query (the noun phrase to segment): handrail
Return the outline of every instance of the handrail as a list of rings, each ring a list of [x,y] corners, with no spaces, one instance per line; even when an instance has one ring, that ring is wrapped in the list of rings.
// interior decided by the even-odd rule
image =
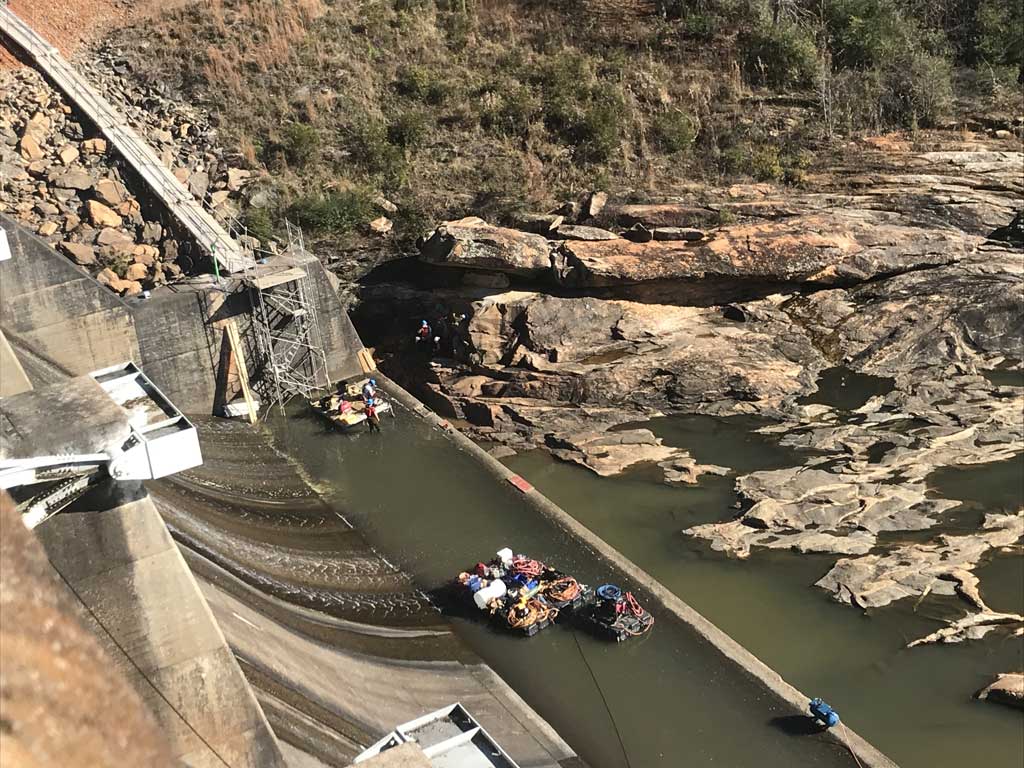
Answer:
[[[204,208],[167,167],[163,165],[152,148],[128,123],[126,119],[75,70],[59,52],[4,4],[0,4],[0,33],[25,52],[50,79],[99,129],[128,164],[133,167],[142,179],[193,237],[198,245],[227,272],[241,272],[252,267],[254,261]]]

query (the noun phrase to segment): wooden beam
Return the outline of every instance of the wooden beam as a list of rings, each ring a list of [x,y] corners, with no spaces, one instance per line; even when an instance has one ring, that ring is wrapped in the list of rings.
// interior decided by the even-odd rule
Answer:
[[[233,318],[225,321],[225,329],[232,353],[232,361],[237,370],[239,380],[248,409],[250,423],[255,424],[259,418],[249,384],[247,368],[237,325]]]

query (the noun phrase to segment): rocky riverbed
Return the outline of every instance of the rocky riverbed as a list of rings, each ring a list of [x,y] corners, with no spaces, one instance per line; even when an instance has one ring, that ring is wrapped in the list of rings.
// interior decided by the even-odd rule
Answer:
[[[753,414],[771,420],[762,431],[807,454],[804,465],[737,477],[737,510],[722,510],[722,520],[686,530],[715,549],[743,558],[763,547],[846,555],[818,584],[838,600],[866,610],[931,593],[962,596],[968,614],[915,644],[980,638],[989,632],[1023,632],[1024,618],[987,609],[971,570],[996,550],[1019,550],[1024,511],[988,516],[978,530],[956,536],[941,533],[945,513],[959,504],[929,491],[927,478],[936,468],[1019,460],[1024,447],[1024,387],[994,383],[985,373],[1024,368],[1024,158],[1018,141],[934,134],[916,146],[896,136],[851,143],[845,162],[821,171],[800,190],[754,185],[702,190],[692,197],[635,202],[595,192],[550,214],[523,215],[518,229],[495,226],[475,217],[443,223],[423,237],[419,258],[369,276],[356,319],[390,371],[435,408],[494,445],[496,454],[541,448],[607,477],[640,463],[658,463],[667,482],[698,482],[702,472],[728,473],[729,467],[702,467],[683,448],[669,447],[637,423],[662,413]],[[848,407],[812,401],[822,374],[838,367],[880,382],[877,393]],[[420,319],[427,319],[438,342],[433,355],[411,339]],[[900,532],[941,532],[930,540],[899,542]]]

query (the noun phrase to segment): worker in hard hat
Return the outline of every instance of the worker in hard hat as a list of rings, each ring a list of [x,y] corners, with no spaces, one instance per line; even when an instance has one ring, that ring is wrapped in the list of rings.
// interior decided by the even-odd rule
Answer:
[[[365,382],[362,388],[362,396],[364,403],[368,402],[374,398],[376,394],[376,378],[371,378]]]
[[[370,398],[367,402],[365,408],[366,421],[368,426],[368,431],[371,432],[380,432],[380,419],[376,407],[376,401],[374,398]]]

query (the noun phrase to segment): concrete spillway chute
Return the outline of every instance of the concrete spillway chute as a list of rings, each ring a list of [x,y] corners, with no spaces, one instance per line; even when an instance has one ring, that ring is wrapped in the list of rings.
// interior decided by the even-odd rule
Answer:
[[[27,489],[19,506],[26,524],[33,527],[64,508],[100,480],[107,477],[117,481],[157,479],[203,463],[196,429],[190,422],[133,362],[99,370],[44,389],[34,390],[0,400],[0,429],[3,439],[0,449],[0,489]]]

